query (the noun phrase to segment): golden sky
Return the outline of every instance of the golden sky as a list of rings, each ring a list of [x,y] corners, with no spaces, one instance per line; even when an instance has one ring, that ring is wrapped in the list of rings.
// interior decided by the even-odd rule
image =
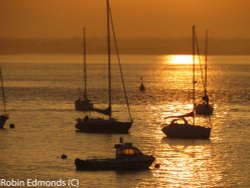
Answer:
[[[216,37],[250,37],[250,0],[110,0],[111,7],[117,33],[118,37],[141,37],[160,38],[175,37],[190,36],[191,26],[195,24],[198,31],[204,34],[206,29],[210,29],[210,35]],[[82,35],[82,27],[85,25],[87,29],[87,37],[103,37],[107,34],[105,26],[106,22],[106,0],[0,0],[0,37],[76,37]]]

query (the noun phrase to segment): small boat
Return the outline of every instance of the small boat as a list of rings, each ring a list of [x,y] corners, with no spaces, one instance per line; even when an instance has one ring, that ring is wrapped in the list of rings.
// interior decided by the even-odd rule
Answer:
[[[91,111],[92,111],[108,116],[108,119],[100,118],[90,118],[86,116],[82,119],[80,118],[76,119],[77,122],[75,126],[77,130],[77,131],[81,132],[94,133],[118,133],[116,134],[124,133],[124,134],[128,133],[128,132],[131,127],[133,122],[131,116],[128,100],[125,84],[120,63],[120,59],[118,51],[118,46],[117,46],[113,23],[111,11],[109,3],[109,0],[107,0],[107,36],[108,46],[107,44],[108,50],[108,107],[105,109],[92,108]],[[110,24],[112,24],[112,28],[115,44],[118,60],[120,71],[123,87],[125,98],[127,104],[127,108],[129,117],[129,121],[122,122],[122,121],[115,120],[112,116],[112,94],[111,73],[111,57],[110,36]]]
[[[83,98],[80,98],[75,101],[75,109],[78,111],[90,111],[93,107],[93,103],[88,99],[87,94],[87,76],[86,59],[86,35],[85,37],[86,30],[87,29],[83,28],[83,61],[84,83],[84,90],[83,94],[84,92]]]
[[[201,115],[212,115],[213,113],[214,108],[208,103],[205,103],[204,101],[204,103],[196,105],[196,109],[195,107],[196,114]]]
[[[3,129],[5,124],[5,123],[9,117],[7,113],[6,102],[5,92],[4,87],[3,79],[2,70],[0,66],[0,78],[1,86],[3,101],[3,113],[4,114],[0,115],[0,129]]]
[[[201,115],[212,115],[213,113],[214,108],[209,103],[209,99],[207,91],[207,70],[208,65],[207,60],[208,38],[208,30],[206,33],[205,50],[205,66],[203,67],[205,67],[204,71],[205,69],[204,84],[203,82],[204,90],[204,96],[202,97],[203,103],[196,105],[195,108],[196,114]]]
[[[193,25],[193,77],[192,81],[193,89],[193,111],[187,114],[175,116],[166,117],[166,119],[169,118],[176,118],[169,124],[162,128],[163,133],[168,137],[173,138],[177,138],[196,139],[209,139],[210,137],[211,128],[198,125],[195,124],[195,82],[196,84],[195,77],[195,39],[196,37],[195,28]],[[187,117],[192,117],[193,121],[191,125],[188,121],[184,118],[189,118]]]
[[[139,88],[140,91],[145,91],[146,90],[144,84],[143,85],[143,80],[141,76],[141,84]]]
[[[132,143],[122,143],[118,144],[114,145],[114,146],[116,150],[116,154],[115,158],[97,159],[87,159],[83,160],[78,158],[75,159],[75,163],[77,170],[91,170],[95,171],[110,170],[120,170],[118,171],[127,170],[144,170],[149,169],[149,168],[155,160],[155,157],[151,155],[146,155],[141,152],[137,147],[134,147]]]

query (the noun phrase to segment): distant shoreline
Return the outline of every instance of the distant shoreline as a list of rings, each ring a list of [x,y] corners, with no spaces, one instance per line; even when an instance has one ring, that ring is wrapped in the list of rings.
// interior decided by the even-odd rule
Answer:
[[[43,38],[0,38],[0,54],[82,54],[82,38],[61,38],[55,39]],[[191,54],[191,39],[187,37],[180,38],[134,38],[122,38],[118,39],[119,50],[121,54],[136,54],[147,55],[145,54],[153,55],[176,54]],[[208,42],[208,51],[209,55],[250,55],[250,38],[210,38]],[[106,38],[87,38],[87,54],[106,54]],[[200,54],[204,54],[204,39],[199,39]]]

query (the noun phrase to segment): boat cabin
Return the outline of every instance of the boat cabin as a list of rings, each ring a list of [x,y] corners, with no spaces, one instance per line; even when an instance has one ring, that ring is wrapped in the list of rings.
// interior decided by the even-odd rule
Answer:
[[[183,117],[179,117],[175,119],[171,121],[172,122],[168,125],[171,126],[179,124],[183,124],[188,125],[188,121]]]
[[[125,143],[123,144],[117,144],[115,145],[116,151],[116,158],[121,158],[133,156],[138,155],[143,155],[141,151],[137,148],[132,145],[132,143]]]

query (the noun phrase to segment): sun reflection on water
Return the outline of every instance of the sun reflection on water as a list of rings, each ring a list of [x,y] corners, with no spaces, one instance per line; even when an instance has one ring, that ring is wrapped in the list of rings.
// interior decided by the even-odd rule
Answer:
[[[212,146],[210,141],[204,140],[185,140],[162,138],[162,145],[158,149],[159,157],[158,155],[158,160],[161,164],[160,169],[154,170],[153,175],[161,180],[161,182],[168,182],[169,187],[181,187],[189,185],[198,186],[200,181],[204,182],[204,186],[210,185],[210,181],[212,177],[214,182],[219,182],[221,178],[221,172],[216,170],[211,173],[211,152]]]

